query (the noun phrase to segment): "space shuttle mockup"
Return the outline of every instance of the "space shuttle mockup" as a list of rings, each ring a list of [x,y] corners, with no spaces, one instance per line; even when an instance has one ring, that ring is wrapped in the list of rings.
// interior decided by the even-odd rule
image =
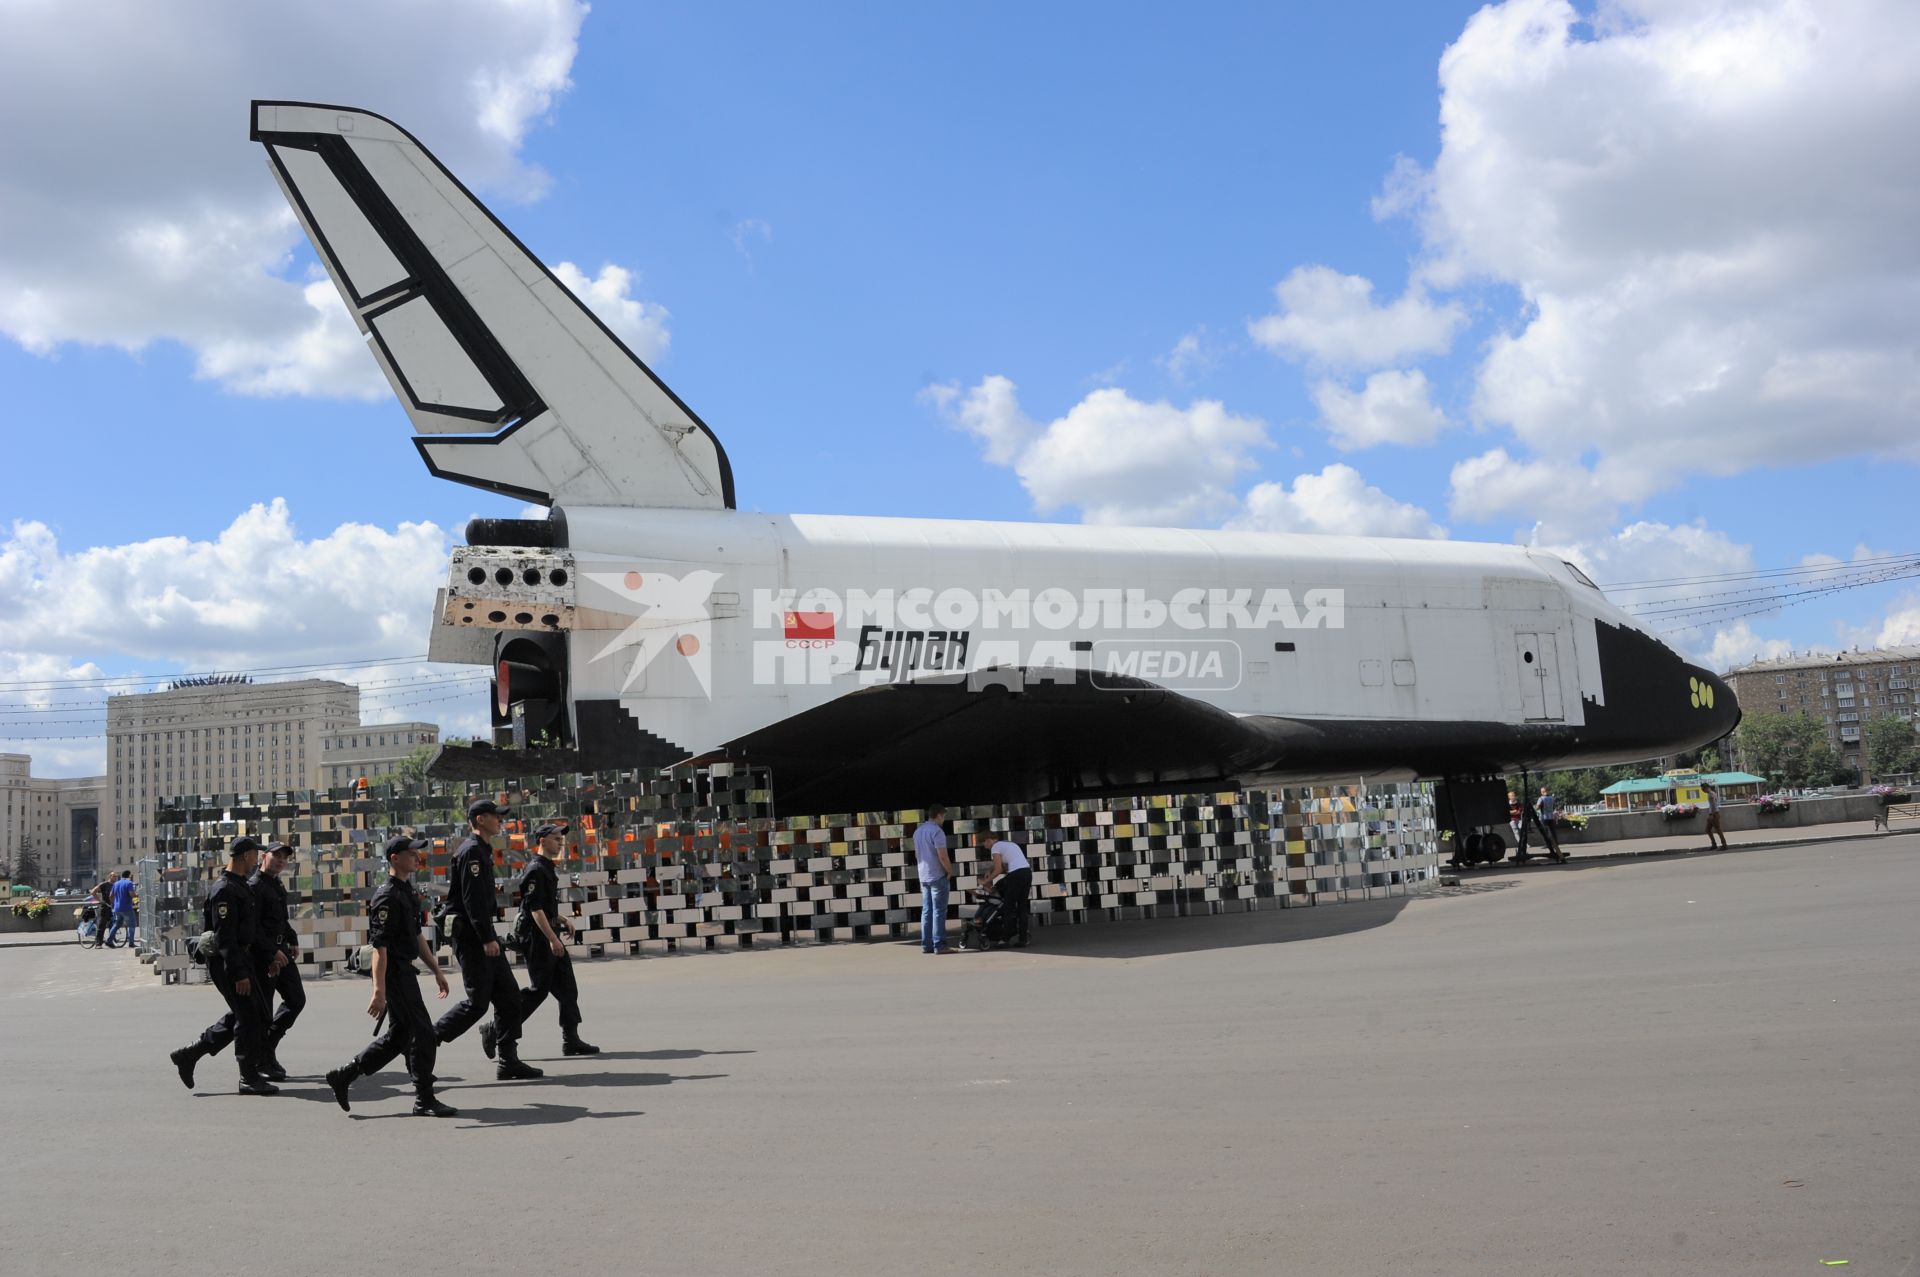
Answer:
[[[415,444],[432,474],[549,506],[546,520],[475,519],[455,553],[433,625],[432,658],[492,666],[499,741],[553,753],[554,769],[652,766],[725,757],[769,766],[782,812],[874,809],[929,801],[1009,801],[1333,779],[1470,778],[1509,770],[1630,761],[1696,747],[1727,734],[1740,717],[1731,689],[1648,634],[1572,565],[1521,546],[1237,532],[739,512],[726,452],[712,431],[408,132],[361,109],[262,100],[253,104],[252,134],[416,429]]]

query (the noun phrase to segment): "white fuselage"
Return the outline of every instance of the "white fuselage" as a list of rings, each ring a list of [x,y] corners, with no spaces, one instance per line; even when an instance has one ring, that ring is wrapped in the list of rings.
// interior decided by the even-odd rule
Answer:
[[[1639,628],[1559,560],[1518,546],[1284,534],[665,509],[567,506],[565,551],[471,548],[455,557],[448,621],[466,596],[505,597],[491,581],[495,557],[518,575],[535,559],[567,573],[565,587],[543,586],[531,604],[568,631],[572,700],[616,698],[645,730],[697,754],[877,682],[944,677],[994,678],[1045,667],[1130,672],[1232,713],[1312,719],[1581,724],[1587,702],[1603,697],[1594,622]]]

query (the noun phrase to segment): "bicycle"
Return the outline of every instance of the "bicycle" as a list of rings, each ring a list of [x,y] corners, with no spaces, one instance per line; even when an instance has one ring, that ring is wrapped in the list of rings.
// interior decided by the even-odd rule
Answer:
[[[81,946],[85,947],[94,945],[99,937],[99,932],[95,911],[90,905],[82,909],[80,918],[76,926],[76,939]],[[115,934],[109,925],[109,931],[105,941],[105,947],[118,948],[127,943],[129,938],[125,932]]]

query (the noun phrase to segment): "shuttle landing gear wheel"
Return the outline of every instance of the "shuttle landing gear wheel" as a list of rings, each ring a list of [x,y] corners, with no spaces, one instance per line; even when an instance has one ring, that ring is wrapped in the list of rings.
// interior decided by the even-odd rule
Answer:
[[[1498,863],[1505,855],[1505,843],[1497,833],[1470,833],[1463,842],[1461,854],[1456,858],[1459,865],[1464,867],[1473,865]]]

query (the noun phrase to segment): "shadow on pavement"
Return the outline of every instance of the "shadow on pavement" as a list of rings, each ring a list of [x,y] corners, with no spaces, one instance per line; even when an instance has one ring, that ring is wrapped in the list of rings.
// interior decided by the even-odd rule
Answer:
[[[578,1060],[584,1063],[598,1063],[615,1061],[638,1060],[660,1061],[690,1059],[706,1056],[753,1054],[753,1050],[741,1049],[708,1051],[699,1049],[662,1049],[650,1051],[619,1051],[602,1049],[597,1055],[568,1057],[562,1055],[544,1056],[525,1056],[523,1041],[523,1057],[544,1062],[562,1062]]]
[[[986,962],[1011,954],[1037,959],[1051,956],[1124,959],[1196,952],[1226,948],[1310,941],[1359,932],[1387,925],[1409,902],[1410,897],[1399,895],[1321,907],[1299,907],[1238,914],[1197,915],[1033,928],[1031,946],[1023,950],[955,951],[946,961],[964,959]]]

